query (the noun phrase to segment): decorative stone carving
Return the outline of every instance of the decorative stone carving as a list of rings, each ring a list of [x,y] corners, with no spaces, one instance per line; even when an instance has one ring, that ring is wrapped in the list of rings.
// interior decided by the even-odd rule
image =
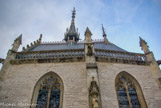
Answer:
[[[29,43],[26,47],[26,49],[24,46],[23,51],[24,52],[25,52],[40,44],[41,44],[42,36],[42,35],[41,33],[39,39],[33,42],[34,43],[31,42],[29,46]]]
[[[93,54],[93,49],[92,45],[88,45],[87,48],[88,46],[88,50],[87,54],[88,56],[92,56]]]
[[[89,90],[89,97],[90,101],[89,99],[90,103],[91,108],[100,108],[99,101],[99,91],[96,81],[95,82],[94,78],[93,76]]]
[[[13,46],[11,50],[17,52],[17,51],[19,47],[21,43],[22,45],[22,34],[17,38],[15,39],[13,44],[11,45]]]
[[[144,52],[145,54],[150,52],[149,47],[147,44],[147,42],[140,37],[139,36],[140,40],[140,44],[141,48]]]
[[[92,99],[92,108],[99,108],[98,100],[98,96],[96,95],[94,95]]]

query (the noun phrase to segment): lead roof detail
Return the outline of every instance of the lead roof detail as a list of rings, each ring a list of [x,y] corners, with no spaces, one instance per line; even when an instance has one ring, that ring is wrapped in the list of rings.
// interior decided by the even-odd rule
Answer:
[[[42,51],[57,50],[66,50],[70,49],[68,50],[73,49],[84,49],[84,42],[72,43],[74,44],[65,43],[61,42],[63,43],[42,43],[30,50],[31,51]],[[111,50],[116,51],[127,52],[127,51],[119,47],[112,43],[105,44],[103,40],[101,41],[94,41],[94,48],[96,49]]]

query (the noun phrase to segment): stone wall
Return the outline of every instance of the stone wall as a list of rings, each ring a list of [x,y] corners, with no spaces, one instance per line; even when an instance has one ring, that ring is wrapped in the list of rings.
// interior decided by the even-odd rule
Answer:
[[[98,63],[98,70],[99,74],[100,88],[102,103],[102,108],[118,108],[118,104],[117,97],[115,89],[115,79],[116,77],[120,72],[125,71],[133,76],[139,83],[141,87],[145,100],[147,104],[148,108],[160,108],[161,104],[161,92],[158,86],[153,77],[150,69],[149,66],[128,65],[122,64],[103,63]]]
[[[86,66],[85,62],[75,62],[71,63],[50,63],[34,64],[30,64],[12,65],[6,70],[7,76],[5,80],[1,81],[0,94],[0,104],[9,104],[9,103],[14,105],[13,106],[18,104],[23,106],[15,106],[15,108],[28,108],[28,106],[24,107],[24,104],[30,104],[31,102],[33,92],[35,84],[39,79],[42,76],[46,73],[52,71],[58,74],[63,81],[64,85],[64,87],[63,108],[89,108],[88,103],[88,94],[87,81]],[[100,88],[101,98],[102,104],[102,108],[118,108],[118,103],[115,88],[115,79],[116,77],[120,72],[125,71],[132,75],[139,83],[143,92],[144,97],[147,104],[148,108],[160,108],[161,104],[161,92],[158,86],[153,77],[150,69],[149,66],[143,66],[123,64],[101,63],[99,62],[97,63],[98,67],[99,82]],[[9,108],[10,107],[3,107],[5,108]],[[2,105],[0,107],[1,108],[3,108]]]
[[[81,62],[76,62],[74,63],[58,63],[38,64],[28,64],[16,65],[12,65],[7,71],[7,78],[2,83],[2,87],[0,91],[0,101],[1,103],[5,102],[5,105],[9,103],[18,105],[17,104],[19,103],[30,104],[35,84],[39,79],[42,76],[46,73],[52,71],[58,74],[63,81],[64,85],[64,87],[63,108],[88,108],[88,97],[87,93],[88,93],[86,76],[85,63]],[[14,107],[18,108],[18,106]],[[24,105],[23,108],[25,108]],[[28,106],[25,107],[28,108]]]

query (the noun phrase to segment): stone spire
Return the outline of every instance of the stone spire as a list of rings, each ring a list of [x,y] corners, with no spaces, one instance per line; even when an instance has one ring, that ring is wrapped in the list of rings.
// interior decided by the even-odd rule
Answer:
[[[105,31],[105,30],[103,26],[103,25],[102,23],[102,28],[104,41],[107,45],[108,41]]]
[[[75,19],[74,21],[76,13],[75,7],[72,12],[72,19],[71,24],[69,30],[67,27],[66,32],[64,36],[64,40],[67,42],[76,42],[80,40],[79,38],[80,34],[78,34],[78,28],[76,31],[75,24]]]
[[[140,41],[140,45],[142,50],[143,50],[145,54],[150,52],[149,47],[147,44],[147,42],[140,37],[139,36]]]

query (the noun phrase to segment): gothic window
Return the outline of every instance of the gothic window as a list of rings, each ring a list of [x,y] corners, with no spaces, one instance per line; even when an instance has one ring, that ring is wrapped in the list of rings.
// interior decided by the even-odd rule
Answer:
[[[137,81],[129,74],[125,72],[121,72],[116,78],[116,89],[117,95],[119,106],[121,108],[147,108],[147,106],[144,99],[141,89]]]
[[[62,103],[63,86],[62,81],[55,73],[51,72],[45,75],[41,78],[40,79],[37,83],[35,88],[33,97],[32,102],[33,103],[34,103],[37,105],[33,108],[62,108]]]

